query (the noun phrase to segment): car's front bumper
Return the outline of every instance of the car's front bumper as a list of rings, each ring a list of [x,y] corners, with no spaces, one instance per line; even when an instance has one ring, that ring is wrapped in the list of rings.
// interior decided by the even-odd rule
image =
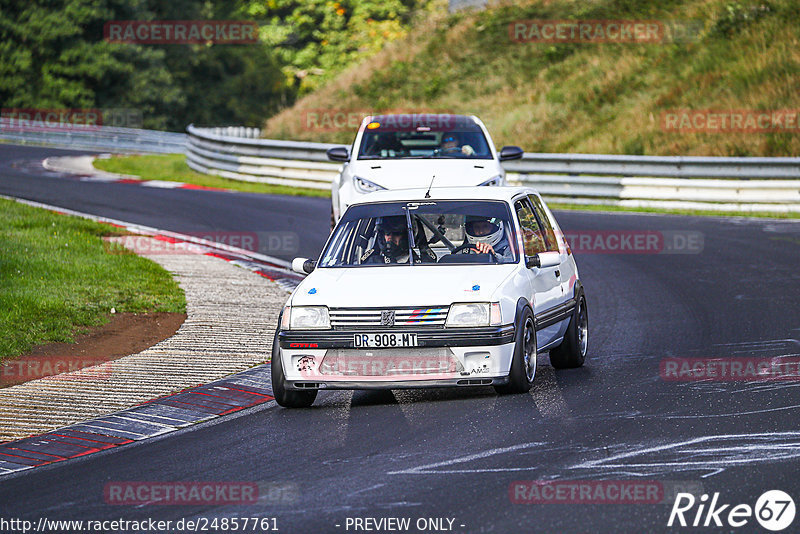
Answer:
[[[514,346],[514,325],[505,325],[498,327],[464,328],[409,328],[309,331],[281,331],[278,336],[286,387],[290,389],[390,389],[507,384]],[[415,333],[418,346],[403,348],[355,348],[354,336],[368,332]]]
[[[500,377],[471,378],[467,377],[443,379],[395,380],[390,379],[369,381],[359,380],[326,380],[317,382],[309,380],[285,381],[286,389],[297,390],[321,389],[342,390],[363,389],[367,390],[380,389],[413,389],[445,387],[502,385],[507,384],[509,380],[508,375]]]
[[[457,328],[398,328],[386,329],[374,328],[354,330],[332,330],[302,331],[284,330],[279,333],[279,341],[281,349],[304,348],[354,348],[354,338],[355,334],[374,333],[392,333],[396,334],[411,333],[416,333],[419,347],[461,347],[496,346],[514,342],[515,329],[513,324],[495,327]]]

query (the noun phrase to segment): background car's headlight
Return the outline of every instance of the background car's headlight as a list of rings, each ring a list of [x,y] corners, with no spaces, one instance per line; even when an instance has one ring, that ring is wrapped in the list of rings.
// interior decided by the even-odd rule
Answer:
[[[479,186],[500,186],[502,183],[502,177],[503,176],[499,175],[494,177],[479,184]]]
[[[359,177],[354,175],[353,179],[354,185],[357,190],[362,193],[367,193],[380,190],[384,190],[385,188],[370,181]]]
[[[285,310],[284,315],[289,312],[289,329],[330,329],[330,320],[327,307],[323,306],[291,306]]]
[[[451,305],[446,322],[446,326],[457,326],[465,327],[499,325],[501,320],[499,303],[458,303]]]

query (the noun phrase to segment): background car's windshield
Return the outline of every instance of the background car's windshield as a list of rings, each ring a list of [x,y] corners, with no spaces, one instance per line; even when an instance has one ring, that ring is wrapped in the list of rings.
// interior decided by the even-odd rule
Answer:
[[[405,217],[406,207],[410,207],[414,243],[411,248],[414,265],[453,264],[500,264],[517,263],[518,257],[516,236],[506,203],[496,201],[427,201],[418,203],[380,203],[354,206],[349,209],[336,229],[321,258],[320,267],[384,266],[410,263],[408,229]],[[493,232],[478,239],[491,239],[494,253],[479,253],[470,242],[468,234],[477,226],[489,228]]]
[[[390,115],[374,117],[364,132],[360,145],[358,159],[438,158],[492,159],[491,150],[481,129],[471,118],[451,115]]]

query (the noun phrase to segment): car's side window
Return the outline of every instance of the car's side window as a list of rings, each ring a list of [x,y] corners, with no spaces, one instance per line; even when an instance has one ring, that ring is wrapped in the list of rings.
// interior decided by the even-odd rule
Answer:
[[[541,229],[535,215],[531,204],[527,199],[523,199],[515,203],[515,209],[520,225],[523,240],[524,252],[526,256],[532,256],[536,254],[547,250]]]
[[[550,220],[548,217],[541,200],[537,195],[529,195],[528,198],[532,203],[535,215],[539,222],[544,233],[545,246],[547,251],[558,251],[559,249],[554,229]]]

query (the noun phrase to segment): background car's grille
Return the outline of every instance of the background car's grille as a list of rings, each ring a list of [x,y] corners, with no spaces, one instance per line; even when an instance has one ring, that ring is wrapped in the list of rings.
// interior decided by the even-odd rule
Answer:
[[[448,306],[435,306],[431,307],[376,308],[331,308],[329,312],[332,327],[341,329],[350,328],[369,328],[414,327],[427,327],[444,326],[449,308]],[[394,321],[392,326],[382,323],[383,312],[394,312]]]

